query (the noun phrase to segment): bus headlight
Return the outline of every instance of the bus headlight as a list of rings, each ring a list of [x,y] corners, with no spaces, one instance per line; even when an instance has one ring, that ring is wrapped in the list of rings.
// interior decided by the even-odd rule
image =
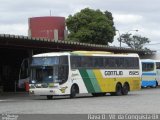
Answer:
[[[31,91],[28,93],[33,94],[34,94],[34,91]]]

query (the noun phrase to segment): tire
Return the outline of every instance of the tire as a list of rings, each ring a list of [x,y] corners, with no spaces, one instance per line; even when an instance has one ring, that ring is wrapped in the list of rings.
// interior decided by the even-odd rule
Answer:
[[[50,100],[54,97],[51,95],[47,95],[47,99]]]
[[[129,91],[129,87],[128,83],[125,83],[123,86],[122,91],[122,95],[127,95]]]
[[[158,82],[156,80],[156,86],[158,86]]]
[[[154,86],[149,86],[152,88],[157,88],[158,84],[157,80],[156,82],[156,85]]]
[[[156,85],[154,86],[149,86],[152,88],[156,88],[158,86]]]
[[[116,86],[115,90],[116,88],[116,91],[114,92],[109,93],[113,96],[121,96],[122,94],[122,87],[120,83],[119,82]]]
[[[158,82],[156,80],[156,86],[152,87],[154,88],[157,88],[158,86]]]
[[[71,91],[70,98],[75,98],[76,96],[76,88],[74,84],[71,88]]]

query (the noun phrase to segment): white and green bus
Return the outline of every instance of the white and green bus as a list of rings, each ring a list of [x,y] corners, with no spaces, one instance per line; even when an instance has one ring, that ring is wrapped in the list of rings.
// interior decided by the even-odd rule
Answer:
[[[84,51],[74,51],[72,52],[63,52],[47,53],[35,55],[33,57],[31,67],[30,85],[29,93],[35,95],[47,96],[48,99],[52,99],[53,96],[60,95],[70,95],[71,98],[75,98],[76,94],[86,93],[90,93],[94,96],[101,96],[107,94],[105,93],[109,93],[112,95],[127,95],[128,91],[137,90],[141,90],[141,66],[138,54],[115,54],[108,52]]]

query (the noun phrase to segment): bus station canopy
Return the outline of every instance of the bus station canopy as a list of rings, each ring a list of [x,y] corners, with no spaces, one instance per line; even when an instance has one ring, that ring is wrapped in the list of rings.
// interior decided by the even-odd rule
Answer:
[[[33,38],[26,36],[15,35],[5,34],[0,34],[0,48],[11,48],[22,49],[37,50],[45,52],[63,51],[68,51],[81,50],[85,50],[92,51],[90,50],[97,51],[104,51],[118,53],[138,53],[139,55],[152,54],[156,52],[157,51],[150,51],[135,49],[128,48],[118,47],[103,45],[90,44],[84,43],[75,42],[67,41],[55,40],[51,40],[43,38]]]

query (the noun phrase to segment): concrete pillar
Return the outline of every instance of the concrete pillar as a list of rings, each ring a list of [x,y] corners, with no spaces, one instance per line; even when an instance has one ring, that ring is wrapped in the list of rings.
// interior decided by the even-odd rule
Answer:
[[[54,29],[54,40],[58,40],[58,30],[56,29]]]
[[[64,30],[64,39],[65,41],[68,37],[68,30]]]

